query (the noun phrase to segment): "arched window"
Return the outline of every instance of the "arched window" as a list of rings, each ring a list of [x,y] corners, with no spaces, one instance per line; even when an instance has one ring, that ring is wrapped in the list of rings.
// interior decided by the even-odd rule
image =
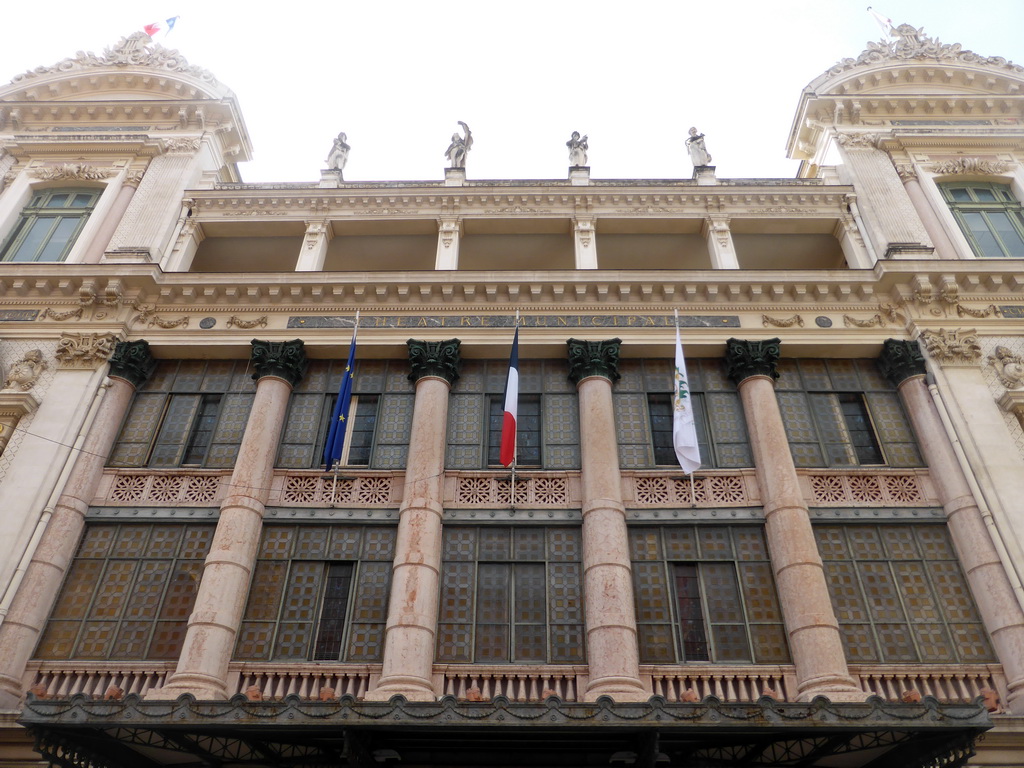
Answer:
[[[8,262],[59,262],[65,259],[83,228],[101,193],[99,189],[77,189],[56,188],[37,191],[22,212],[17,224],[0,252],[0,260]]]
[[[1005,184],[979,182],[941,183],[940,188],[953,214],[976,256],[982,258],[997,257],[1024,258],[1024,215],[1021,204],[1014,196],[1009,186]]]

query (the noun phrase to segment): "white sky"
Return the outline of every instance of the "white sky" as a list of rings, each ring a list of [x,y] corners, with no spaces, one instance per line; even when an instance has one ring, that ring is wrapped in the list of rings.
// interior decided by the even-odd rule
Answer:
[[[149,22],[180,14],[178,25],[163,45],[177,49],[193,64],[207,68],[237,93],[254,146],[254,162],[240,164],[243,181],[317,181],[335,134],[345,130],[353,149],[344,175],[348,181],[443,179],[445,148],[460,119],[470,124],[476,140],[466,170],[470,179],[534,178],[565,179],[569,162],[565,143],[573,129],[589,135],[592,178],[689,178],[692,170],[682,143],[691,124],[703,131],[720,178],[793,177],[798,163],[785,159],[785,143],[801,88],[842,57],[855,57],[882,32],[865,9],[872,0],[629,0],[625,2],[538,0],[449,2],[392,0],[337,2],[226,2],[218,0],[8,0],[3,9],[0,82],[35,66],[51,65],[81,49],[97,52]],[[1000,56],[1024,64],[1024,0],[879,0],[875,8],[895,21],[924,26],[926,34],[986,56]]]

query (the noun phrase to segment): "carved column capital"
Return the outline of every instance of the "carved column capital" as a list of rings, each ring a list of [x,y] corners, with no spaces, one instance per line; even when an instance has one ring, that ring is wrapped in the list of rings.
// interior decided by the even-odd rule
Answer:
[[[593,376],[601,376],[615,383],[620,377],[618,367],[621,341],[620,337],[603,341],[591,341],[572,339],[567,340],[569,366],[570,370],[569,377],[574,385],[578,385],[583,379]]]
[[[883,341],[883,350],[878,359],[878,364],[882,373],[893,385],[897,387],[909,378],[926,375],[925,361],[917,341],[890,339]]]
[[[941,328],[937,331],[922,331],[921,340],[928,354],[936,362],[943,366],[973,367],[978,363],[981,357],[981,348],[975,329],[952,329],[948,330]]]
[[[58,342],[55,354],[59,367],[63,369],[94,369],[108,360],[113,352],[118,339],[114,334],[76,334],[64,333]]]
[[[425,377],[436,377],[444,379],[450,386],[459,378],[458,369],[460,362],[460,350],[461,342],[458,338],[440,341],[424,341],[409,339],[407,343],[411,371],[408,377],[410,381],[416,382]]]
[[[726,341],[726,352],[727,374],[732,381],[738,385],[744,380],[753,376],[766,376],[773,380],[778,379],[777,364],[780,357],[780,338],[753,341],[731,338]]]
[[[896,164],[895,168],[899,176],[901,181],[905,184],[910,181],[914,181],[918,179],[916,168],[911,164]]]
[[[143,385],[152,374],[156,366],[156,361],[152,355],[147,341],[143,340],[123,341],[118,342],[109,360],[110,366],[108,375],[126,380],[137,389]]]
[[[265,376],[273,376],[285,380],[294,387],[303,377],[309,365],[304,348],[304,342],[298,339],[281,342],[275,342],[252,339],[251,360],[256,371],[251,378],[257,381]]]

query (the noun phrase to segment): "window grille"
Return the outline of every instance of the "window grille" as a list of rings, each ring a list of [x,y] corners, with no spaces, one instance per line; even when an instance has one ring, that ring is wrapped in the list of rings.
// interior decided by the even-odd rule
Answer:
[[[84,227],[101,193],[99,189],[67,189],[60,188],[37,191],[23,210],[17,223],[0,252],[0,260],[15,262],[57,262],[64,261]]]

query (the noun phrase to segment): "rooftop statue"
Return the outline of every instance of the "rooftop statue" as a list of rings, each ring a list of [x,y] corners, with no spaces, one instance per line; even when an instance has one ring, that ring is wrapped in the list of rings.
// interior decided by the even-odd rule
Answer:
[[[708,152],[705,145],[705,135],[698,132],[694,126],[689,129],[689,137],[685,141],[685,145],[692,163],[694,167],[709,166],[712,161],[712,157]]]
[[[346,165],[350,147],[347,143],[347,134],[341,131],[334,141],[326,162],[329,169],[342,171]]]
[[[449,161],[449,167],[455,169],[465,169],[466,157],[473,144],[473,138],[470,130],[465,122],[458,121],[464,132],[464,137],[460,136],[457,132],[452,135],[451,143],[445,153],[445,155]]]
[[[570,140],[566,142],[569,152],[569,164],[573,167],[582,167],[587,165],[588,157],[587,153],[588,149],[588,136],[585,135],[581,137],[579,131],[573,131]]]

